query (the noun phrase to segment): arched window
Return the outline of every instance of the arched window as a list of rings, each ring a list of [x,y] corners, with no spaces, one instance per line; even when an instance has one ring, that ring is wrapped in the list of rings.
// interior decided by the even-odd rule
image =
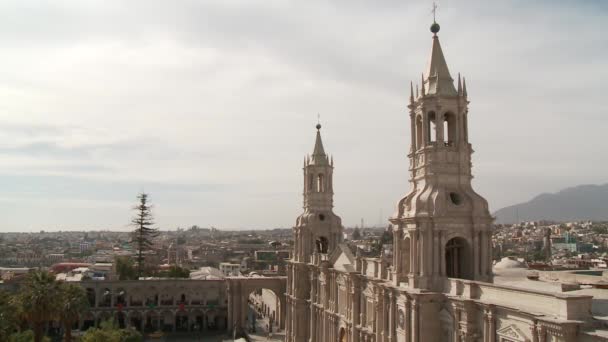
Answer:
[[[436,116],[435,112],[429,112],[428,115],[428,122],[427,127],[428,131],[427,132],[428,142],[432,143],[436,141]]]
[[[457,139],[457,131],[456,116],[452,113],[447,112],[444,116],[444,142],[446,146],[452,146],[456,143]]]
[[[415,150],[422,148],[423,139],[422,137],[423,129],[423,125],[421,116],[417,116],[416,123],[416,133],[415,131],[416,139],[416,143]]]
[[[328,251],[328,241],[326,237],[319,237],[315,242],[318,254],[319,253],[327,253]]]
[[[323,192],[325,191],[324,176],[323,174],[319,174],[318,176],[317,183],[317,192]]]
[[[314,177],[311,173],[309,176],[309,185],[308,187],[309,191],[312,191],[314,187]]]
[[[447,277],[451,278],[472,279],[470,272],[471,267],[470,266],[471,262],[469,245],[465,239],[460,237],[449,239],[445,247],[445,257]]]

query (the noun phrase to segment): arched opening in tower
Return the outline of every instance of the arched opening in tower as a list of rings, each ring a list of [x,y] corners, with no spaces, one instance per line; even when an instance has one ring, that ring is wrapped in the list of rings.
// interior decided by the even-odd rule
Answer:
[[[325,191],[324,176],[323,174],[319,174],[318,176],[317,185],[317,192],[323,192]]]
[[[433,143],[436,142],[437,134],[437,129],[436,116],[435,112],[429,112],[427,118],[428,116],[427,130],[428,128],[427,134],[427,138],[429,143]]]
[[[447,277],[452,278],[471,279],[470,274],[470,248],[465,238],[457,237],[449,240],[446,245],[445,250],[446,273]]]
[[[322,253],[324,254],[328,252],[328,239],[325,237],[319,237],[316,241],[316,248],[318,253]]]

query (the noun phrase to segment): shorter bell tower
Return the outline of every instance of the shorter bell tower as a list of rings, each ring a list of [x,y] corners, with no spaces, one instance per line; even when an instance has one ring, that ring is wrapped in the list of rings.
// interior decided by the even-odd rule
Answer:
[[[324,254],[331,253],[342,240],[342,230],[341,219],[333,213],[333,159],[325,153],[320,133],[321,125],[317,124],[316,138],[313,153],[305,157],[303,171],[304,180],[303,185],[303,203],[304,213],[298,217],[294,229],[295,245],[293,259],[300,262],[310,262],[311,256],[314,252]]]
[[[314,149],[312,155],[308,155],[304,158],[303,173],[303,205],[304,211],[297,219],[293,228],[294,246],[292,258],[286,264],[287,278],[287,291],[286,295],[287,305],[286,342],[315,342],[311,337],[310,323],[311,311],[310,293],[311,285],[317,276],[311,271],[314,256],[319,260],[327,260],[331,254],[342,241],[343,235],[343,229],[340,217],[333,213],[333,159],[326,154],[323,147],[320,130],[322,125],[318,124]]]

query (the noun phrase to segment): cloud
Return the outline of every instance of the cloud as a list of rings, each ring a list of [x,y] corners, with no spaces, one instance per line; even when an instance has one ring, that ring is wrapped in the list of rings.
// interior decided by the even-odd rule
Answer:
[[[3,1],[0,5],[0,95],[0,154],[4,162],[1,177],[17,184],[37,183],[40,198],[62,197],[44,219],[24,214],[27,208],[43,205],[30,196],[21,197],[0,220],[0,231],[6,226],[38,229],[50,223],[78,226],[87,221],[85,213],[76,221],[69,216],[84,203],[106,202],[104,211],[90,209],[92,225],[116,225],[129,212],[122,209],[145,184],[168,184],[154,194],[161,225],[212,224],[222,227],[270,227],[291,225],[301,207],[301,159],[312,150],[317,113],[321,113],[325,148],[335,156],[336,210],[347,224],[357,224],[361,217],[374,224],[384,224],[394,205],[409,187],[406,155],[410,139],[406,107],[410,80],[418,81],[430,50],[430,4],[399,1],[182,1],[179,5],[162,1],[135,1],[39,1],[34,4],[21,1]],[[605,162],[596,156],[608,154],[603,137],[607,128],[603,81],[608,75],[608,51],[600,26],[607,19],[608,5],[598,1],[508,2],[461,1],[440,3],[441,44],[454,77],[460,71],[466,76],[471,103],[470,134],[474,149],[475,186],[494,209],[578,183],[605,183]],[[0,191],[0,198],[9,199],[27,188],[14,188],[10,194]],[[48,182],[75,190],[67,193]],[[205,188],[217,183],[222,191]],[[181,186],[193,191],[170,191]]]

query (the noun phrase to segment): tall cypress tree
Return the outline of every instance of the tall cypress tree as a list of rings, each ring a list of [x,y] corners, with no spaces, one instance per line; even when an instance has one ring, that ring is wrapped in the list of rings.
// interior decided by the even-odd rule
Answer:
[[[132,223],[135,229],[132,235],[132,242],[137,246],[137,270],[138,278],[142,276],[144,268],[144,252],[152,249],[153,244],[152,240],[158,233],[157,229],[153,228],[153,217],[151,211],[151,206],[148,202],[148,194],[142,192],[137,197],[140,203],[133,208],[136,213],[135,217],[132,219]]]

